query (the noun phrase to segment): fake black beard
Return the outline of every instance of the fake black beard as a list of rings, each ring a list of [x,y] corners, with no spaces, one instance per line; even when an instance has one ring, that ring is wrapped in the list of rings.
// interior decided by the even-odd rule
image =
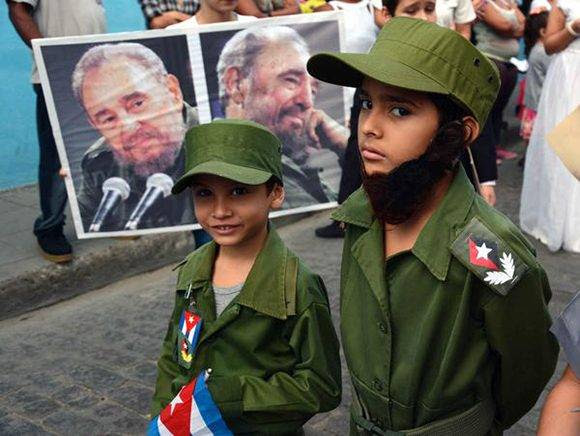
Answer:
[[[416,159],[405,162],[386,174],[367,175],[362,165],[362,184],[377,218],[385,223],[396,225],[407,221],[423,208],[436,186],[446,173],[456,167],[458,158],[465,145],[466,130],[463,123],[457,120],[446,123],[440,127],[424,154]]]
[[[395,225],[407,221],[423,208],[438,181],[444,176],[448,165],[442,162],[430,160],[429,152],[425,152],[419,158],[405,162],[386,174],[377,174],[369,175],[363,170],[362,184],[377,218],[382,222]]]

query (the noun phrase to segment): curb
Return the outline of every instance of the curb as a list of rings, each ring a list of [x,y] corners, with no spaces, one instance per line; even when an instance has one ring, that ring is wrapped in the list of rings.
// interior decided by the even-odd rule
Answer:
[[[194,246],[193,238],[190,232],[152,235],[112,245],[101,250],[74,257],[72,263],[61,265],[50,265],[34,270],[25,272],[15,277],[0,281],[0,320],[12,317],[53,304],[102,287],[113,282],[141,273],[159,268],[180,260],[188,254]]]
[[[194,244],[192,232],[181,232],[142,236],[137,239],[114,244],[102,249],[81,255],[76,255],[71,263],[62,265],[55,264],[28,271],[5,280],[0,279],[0,321],[66,300],[129,277],[179,262],[192,251]],[[294,223],[312,215],[311,213],[281,217],[273,220],[274,224],[278,228]]]

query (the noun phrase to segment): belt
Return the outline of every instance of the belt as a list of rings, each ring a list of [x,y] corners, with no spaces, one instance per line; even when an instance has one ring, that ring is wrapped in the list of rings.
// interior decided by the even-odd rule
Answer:
[[[383,429],[372,422],[355,413],[351,414],[354,422],[365,431],[373,435],[386,436],[450,436],[454,435],[461,436],[482,436],[490,431],[495,413],[493,402],[489,399],[481,402],[466,411],[451,417],[435,421],[420,427],[412,429],[397,431]]]

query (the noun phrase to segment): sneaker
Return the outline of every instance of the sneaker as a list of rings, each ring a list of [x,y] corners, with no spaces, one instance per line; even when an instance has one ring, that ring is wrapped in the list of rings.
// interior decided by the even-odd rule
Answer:
[[[72,247],[64,235],[61,228],[53,231],[37,236],[37,240],[42,256],[49,261],[56,263],[64,263],[72,261]]]
[[[315,229],[316,236],[323,238],[340,238],[344,237],[344,231],[339,222],[333,221],[332,223],[326,226]]]
[[[516,158],[518,155],[517,153],[507,150],[503,148],[497,147],[496,150],[496,154],[498,158],[507,160]]]

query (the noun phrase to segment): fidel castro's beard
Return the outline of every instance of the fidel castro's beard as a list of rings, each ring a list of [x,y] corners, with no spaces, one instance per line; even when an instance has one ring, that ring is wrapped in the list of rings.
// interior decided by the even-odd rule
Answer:
[[[387,173],[368,175],[364,169],[364,162],[362,165],[362,185],[368,197],[376,217],[382,222],[394,225],[406,222],[422,210],[433,192],[438,182],[457,165],[459,155],[465,144],[465,130],[462,122],[455,121],[440,127],[427,149],[420,157],[405,162]]]

